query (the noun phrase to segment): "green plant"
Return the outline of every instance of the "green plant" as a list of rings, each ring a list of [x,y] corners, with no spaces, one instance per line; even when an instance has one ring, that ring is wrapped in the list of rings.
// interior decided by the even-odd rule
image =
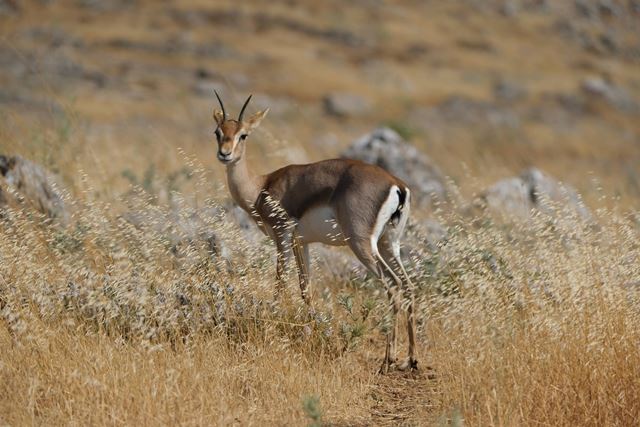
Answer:
[[[308,395],[303,398],[302,404],[303,410],[306,416],[311,420],[308,424],[308,427],[322,427],[322,409],[320,405],[320,400],[318,396],[314,395]]]
[[[409,124],[403,121],[392,120],[384,123],[382,125],[389,127],[400,135],[405,141],[410,141],[417,135],[417,131]]]

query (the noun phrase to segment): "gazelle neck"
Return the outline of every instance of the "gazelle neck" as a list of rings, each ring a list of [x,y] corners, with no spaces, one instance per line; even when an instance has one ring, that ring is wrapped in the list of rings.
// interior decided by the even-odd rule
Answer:
[[[228,187],[233,198],[239,206],[249,213],[251,213],[254,204],[260,192],[262,180],[261,177],[251,172],[247,166],[247,162],[243,153],[239,160],[231,164],[226,167]]]

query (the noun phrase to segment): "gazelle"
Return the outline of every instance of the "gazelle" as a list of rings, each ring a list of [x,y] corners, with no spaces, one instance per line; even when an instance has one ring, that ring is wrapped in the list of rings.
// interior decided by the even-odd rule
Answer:
[[[410,191],[404,182],[379,167],[354,160],[336,159],[301,165],[289,165],[265,175],[256,175],[249,170],[245,157],[247,137],[260,123],[268,113],[268,109],[256,113],[245,119],[244,114],[251,97],[243,105],[237,120],[229,119],[220,96],[215,91],[221,110],[214,109],[213,115],[216,125],[215,134],[218,146],[217,158],[225,165],[229,190],[236,203],[253,217],[260,229],[274,240],[277,250],[276,276],[278,291],[284,286],[285,269],[292,253],[296,260],[302,297],[306,304],[311,305],[309,286],[309,243],[318,242],[336,246],[348,245],[358,259],[384,283],[393,308],[392,326],[387,334],[386,350],[381,372],[394,369],[417,369],[414,294],[414,288],[400,260],[400,240],[409,215]],[[407,300],[409,353],[406,361],[397,365],[395,353],[398,314],[401,308],[401,296]]]

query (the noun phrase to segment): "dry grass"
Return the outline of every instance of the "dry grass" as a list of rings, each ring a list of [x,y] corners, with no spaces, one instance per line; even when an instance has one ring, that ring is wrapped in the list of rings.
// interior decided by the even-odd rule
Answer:
[[[591,52],[556,32],[556,9],[574,10],[572,2],[553,2],[550,14],[523,11],[510,19],[476,2],[364,2],[278,3],[186,0],[172,3],[143,0],[97,13],[74,0],[20,2],[21,12],[0,21],[0,154],[22,154],[61,175],[74,200],[74,224],[68,229],[43,224],[32,211],[8,210],[0,218],[0,425],[462,425],[634,425],[640,417],[640,222],[638,213],[640,144],[639,117],[596,102],[585,102],[580,113],[571,113],[549,101],[555,96],[579,97],[582,78],[602,75],[639,99],[639,59]],[[193,91],[202,70],[224,83],[225,98],[236,109],[249,91],[256,101],[286,99],[291,110],[279,113],[276,108],[250,142],[249,161],[260,173],[295,162],[336,156],[349,142],[378,124],[392,122],[413,132],[412,143],[431,156],[466,196],[529,165],[537,166],[578,188],[595,216],[590,222],[561,211],[555,218],[539,215],[527,223],[500,224],[485,216],[462,217],[450,212],[438,214],[450,233],[434,253],[426,249],[417,226],[406,239],[419,298],[420,373],[375,375],[383,354],[386,302],[377,283],[351,268],[346,255],[316,264],[312,280],[318,315],[308,316],[292,276],[288,300],[273,304],[274,249],[265,241],[253,246],[227,216],[209,216],[207,226],[223,237],[233,256],[224,262],[202,241],[175,243],[152,224],[169,211],[188,216],[195,208],[217,212],[227,196],[222,168],[215,163],[210,114],[213,100]],[[453,95],[495,104],[491,87],[502,76],[523,86],[530,95],[512,106],[522,122],[516,129],[452,122],[424,126],[424,111]],[[366,116],[338,120],[322,112],[322,96],[340,89],[367,97],[375,108]],[[161,49],[176,40],[203,46],[220,44],[232,53],[218,57]],[[349,46],[321,35],[327,29],[361,37],[365,46]],[[106,79],[101,85],[83,75],[68,77],[69,64]],[[146,225],[137,229],[120,215],[140,211]],[[313,142],[329,134],[337,138],[335,145]],[[195,21],[184,24],[179,12],[195,13]],[[531,118],[549,108],[553,121]],[[151,48],[123,48],[131,41]]]
[[[0,376],[0,420],[7,424],[186,424],[301,424],[315,413],[323,423],[342,425],[397,424],[544,425],[630,425],[640,417],[640,291],[637,284],[640,273],[640,230],[631,220],[605,210],[598,213],[598,226],[563,213],[557,220],[542,215],[525,224],[499,225],[484,217],[472,219],[448,217],[450,235],[435,254],[417,246],[419,229],[411,233],[413,274],[418,288],[422,371],[416,374],[375,375],[382,354],[386,304],[376,283],[357,274],[316,271],[314,284],[319,313],[309,318],[291,283],[292,298],[272,304],[272,264],[269,246],[248,247],[242,234],[224,216],[212,220],[211,229],[225,232],[225,240],[240,255],[228,266],[195,242],[185,245],[178,259],[163,236],[147,228],[137,229],[108,212],[100,202],[83,202],[76,215],[81,225],[69,231],[48,227],[23,211],[9,211],[1,223],[0,262],[1,339]]]

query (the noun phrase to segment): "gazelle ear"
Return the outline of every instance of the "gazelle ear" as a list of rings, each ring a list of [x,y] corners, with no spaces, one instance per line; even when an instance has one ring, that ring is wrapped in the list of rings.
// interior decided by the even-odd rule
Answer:
[[[213,113],[213,117],[216,122],[218,125],[219,127],[224,121],[224,114],[222,111],[215,109]]]
[[[245,123],[246,123],[247,129],[248,131],[252,131],[259,126],[259,125],[264,118],[267,114],[269,110],[268,107],[267,109],[260,111],[259,111],[255,113],[247,119]]]

